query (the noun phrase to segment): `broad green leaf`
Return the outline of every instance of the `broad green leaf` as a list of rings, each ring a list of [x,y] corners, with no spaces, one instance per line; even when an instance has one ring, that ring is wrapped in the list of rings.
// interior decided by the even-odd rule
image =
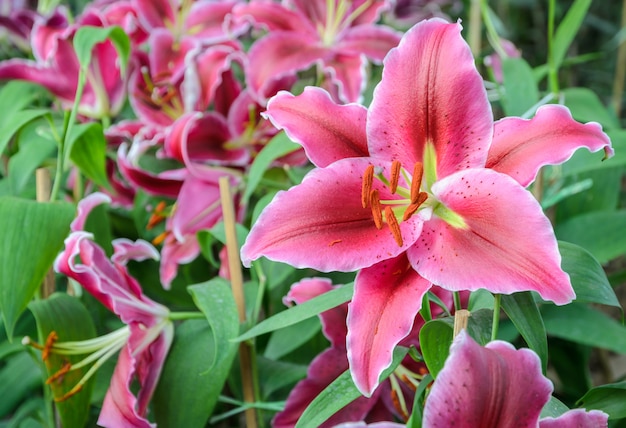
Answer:
[[[592,153],[585,149],[578,149],[571,158],[560,167],[563,176],[573,175],[595,170],[616,167],[623,167],[626,163],[626,130],[617,129],[619,130],[605,130],[610,139],[613,147],[615,151],[615,155],[609,159],[603,160],[604,155],[604,151]]]
[[[440,319],[435,319],[426,323],[421,329],[419,334],[421,351],[429,372],[435,379],[438,374],[443,368],[446,360],[449,354],[449,350],[453,339],[453,325]]]
[[[617,321],[609,317],[605,314],[584,304],[575,304],[577,303],[559,307],[550,305],[544,305],[541,310],[546,330],[549,335],[568,340],[579,344],[611,350],[619,353],[626,354],[626,327]]]
[[[540,415],[540,419],[550,417],[556,418],[560,416],[569,410],[569,408],[555,397],[551,396],[549,401],[545,404],[542,410]]]
[[[19,147],[19,151],[9,159],[8,176],[12,195],[19,196],[24,190],[29,181],[34,181],[36,169],[40,167],[46,159],[51,158],[55,153],[57,146],[56,142],[46,138],[40,138],[33,139],[28,139],[20,138]],[[32,125],[36,124],[35,121]]]
[[[5,113],[8,112],[22,110],[34,101],[38,97],[46,93],[46,90],[41,86],[32,82],[21,80],[10,80],[5,83],[0,90],[0,111]],[[0,126],[4,125],[10,116],[3,115],[0,119]]]
[[[9,197],[0,197],[0,261],[0,307],[8,337],[11,337],[15,322],[37,291],[69,232],[69,226],[75,215],[75,207],[67,203],[42,203]]]
[[[555,226],[555,232],[558,239],[578,245],[586,249],[597,259],[599,263],[605,263],[621,255],[626,254],[626,235],[623,230],[626,230],[626,210],[620,210],[618,211],[608,211],[590,212],[574,217],[569,220]]]
[[[80,64],[82,68],[87,69],[92,57],[92,51],[95,45],[109,39],[114,45],[120,58],[120,67],[123,75],[127,67],[131,49],[129,37],[121,28],[116,26],[106,27],[82,26],[77,30],[73,40],[74,49]]]
[[[352,379],[350,372],[346,371],[339,376],[313,400],[305,410],[296,424],[296,428],[317,428],[331,416],[344,407],[361,396]],[[394,351],[392,364],[382,374],[380,380],[386,379],[400,363],[409,350],[406,348],[398,347]]]
[[[322,312],[335,307],[350,300],[353,294],[353,284],[342,286],[279,313],[261,322],[242,335],[236,338],[237,341],[243,341],[273,331],[292,325],[317,315]]]
[[[261,390],[263,399],[268,399],[272,393],[286,387],[292,386],[297,382],[306,377],[308,366],[282,361],[275,361],[262,357],[258,357],[257,362],[259,371]]]
[[[588,391],[576,404],[588,410],[594,409],[604,411],[609,415],[609,419],[617,419],[626,418],[626,381],[616,383],[603,385],[595,387]]]
[[[296,349],[311,338],[321,330],[321,325],[318,319],[314,318],[309,318],[298,323],[273,332],[264,351],[264,356],[270,359],[276,360]]]
[[[577,245],[566,242],[559,242],[559,251],[562,257],[562,267],[565,272],[569,274],[576,296],[576,302],[598,303],[622,308],[614,292],[602,267],[594,257],[585,249]]]
[[[9,358],[3,359],[3,365],[0,371],[0,396],[3,398],[0,401],[0,418],[5,418],[14,411],[17,406],[26,398],[34,394],[40,388],[42,377],[39,367],[30,355],[23,351],[13,355]]]
[[[0,127],[0,154],[4,151],[8,143],[11,139],[23,126],[37,118],[49,113],[49,110],[43,109],[35,109],[31,110],[26,110],[18,111],[8,110],[7,115],[8,117]]]
[[[599,122],[605,129],[615,129],[620,128],[619,123],[615,117],[611,114],[603,104],[596,93],[587,88],[574,87],[563,89],[564,101],[565,105],[569,108],[573,117],[580,122],[588,122],[592,121]]]
[[[249,170],[247,183],[243,198],[243,204],[247,202],[260,182],[265,172],[270,166],[273,161],[302,147],[293,142],[286,136],[285,132],[280,132],[261,150],[253,162]]]
[[[106,172],[106,143],[101,124],[96,122],[81,124],[73,126],[66,148],[66,154],[85,176],[98,185],[106,188],[111,189]]]
[[[53,331],[57,333],[59,342],[78,341],[95,338],[96,332],[90,314],[78,299],[63,293],[55,293],[50,298],[33,302],[28,306],[36,320],[39,339],[40,343],[44,343],[49,334]],[[93,385],[93,377],[85,383],[79,392],[65,400],[56,404],[63,426],[70,427],[81,427],[85,425],[90,412],[90,398]],[[89,365],[69,372],[62,377],[59,382],[52,382],[50,386],[54,397],[61,397],[74,387],[90,368]],[[46,362],[47,373],[49,377],[57,372],[66,362],[76,363],[82,360],[86,355],[59,355],[52,353]]]
[[[590,6],[592,0],[575,0],[568,10],[565,16],[557,28],[554,35],[552,56],[556,69],[560,68],[568,50],[577,33]]]
[[[214,237],[221,243],[226,246],[226,235],[225,230],[224,223],[225,222],[221,221],[211,228],[208,232]],[[245,241],[246,238],[249,231],[246,227],[236,222],[236,230],[237,242],[240,248]]]
[[[236,354],[238,345],[230,340],[239,333],[239,323],[237,309],[228,283],[224,279],[218,278],[207,282],[190,286],[188,289],[198,307],[206,316],[208,324],[203,320],[187,320],[177,328],[174,341],[166,362],[158,387],[153,400],[156,419],[159,426],[180,427],[201,427],[205,426],[218,400]]]
[[[557,204],[555,208],[556,210],[555,223],[560,224],[565,222],[574,217],[586,214],[592,212],[609,211],[613,211],[618,208],[620,199],[620,186],[623,173],[623,167],[613,167],[599,170],[589,171],[579,174],[575,177],[571,176],[566,179],[566,182],[574,182],[578,180],[592,180],[592,185],[590,189],[576,194],[571,195]]]
[[[541,360],[544,374],[547,368],[548,354],[548,347],[545,327],[541,315],[533,297],[530,292],[520,292],[509,295],[501,295],[501,304],[504,311],[515,326],[530,348],[537,353]]]
[[[531,68],[525,60],[521,58],[506,58],[502,60],[503,82],[505,91],[502,100],[502,106],[507,116],[521,116],[540,100],[536,82]]]

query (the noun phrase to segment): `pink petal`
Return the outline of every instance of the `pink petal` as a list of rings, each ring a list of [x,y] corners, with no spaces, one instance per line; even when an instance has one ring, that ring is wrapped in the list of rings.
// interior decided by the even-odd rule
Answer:
[[[295,75],[298,71],[302,71],[307,69],[323,58],[329,55],[329,50],[321,45],[317,36],[305,33],[279,31],[273,32],[258,40],[253,44],[248,53],[249,63],[246,74],[247,82],[250,89],[260,101],[274,95],[267,90],[275,80]]]
[[[176,278],[179,265],[188,263],[194,260],[200,253],[200,249],[195,235],[185,235],[181,241],[176,239],[172,234],[165,241],[161,253],[161,261],[159,269],[159,273],[162,285],[164,289],[169,290],[171,286],[171,282]]]
[[[362,174],[371,161],[366,158],[352,158],[338,161],[325,168],[319,168],[312,171],[305,177],[302,183],[285,192],[279,192],[273,200],[260,215],[241,250],[243,264],[249,266],[251,261],[263,256],[275,261],[286,262],[297,268],[309,267],[321,271],[352,271],[395,256],[406,250],[420,236],[422,219],[417,215],[399,224],[404,243],[399,247],[386,227],[379,231],[375,226],[370,208],[362,208],[361,201]],[[398,199],[398,195],[393,195],[378,180],[374,180],[374,189],[379,190],[381,199]],[[390,164],[378,163],[384,176],[389,176]]]
[[[436,216],[424,224],[422,235],[408,253],[411,263],[420,274],[434,283],[450,290],[473,290],[484,288],[496,293],[510,294],[514,292],[531,290],[536,291],[545,299],[561,304],[569,303],[575,296],[567,274],[560,267],[561,259],[552,227],[535,198],[510,177],[488,169],[473,169],[458,172],[439,181],[432,186],[432,192],[441,203],[464,220],[468,228],[455,228]]]
[[[149,243],[140,239],[134,242],[126,238],[119,238],[112,241],[114,252],[110,260],[116,265],[125,266],[129,260],[140,261],[150,259],[155,260],[159,260],[159,252]]]
[[[216,43],[222,41],[233,39],[244,31],[246,27],[242,24],[236,25],[229,25],[231,19],[230,15],[234,7],[239,1],[227,1],[224,0],[216,2],[197,2],[193,3],[184,23],[185,33],[199,39],[204,43]]]
[[[307,32],[315,35],[317,31],[312,22],[305,16],[297,11],[290,10],[282,5],[275,2],[251,2],[246,4],[241,4],[234,7],[233,14],[239,20],[243,21],[248,20],[254,22],[255,26],[259,26],[273,32],[278,30],[282,31]]]
[[[323,83],[323,87],[333,94],[336,92],[340,101],[347,103],[354,103],[361,102],[362,98],[361,96],[366,87],[367,67],[366,57],[358,53],[352,53],[336,52],[332,57],[323,61],[324,70],[329,76],[329,81]],[[330,84],[335,85],[337,89],[327,88]]]
[[[551,382],[542,375],[540,361],[537,355],[528,349],[517,350],[507,342],[497,341],[491,342],[484,348],[479,345],[463,330],[454,341],[443,369],[438,375],[427,399],[424,411],[423,423],[425,427],[450,427],[465,428],[488,427],[508,428],[519,427],[536,427],[540,412],[549,398],[553,388]]]
[[[10,80],[14,79],[27,81],[35,83],[44,87],[57,97],[58,97],[68,106],[73,103],[78,79],[78,66],[74,69],[72,66],[74,61],[68,61],[64,72],[28,60],[20,59],[12,59],[0,62],[0,80]]]
[[[433,143],[436,152],[438,177],[443,177],[456,171],[470,167],[482,167],[486,159],[492,133],[492,114],[482,79],[475,67],[471,51],[461,36],[461,24],[448,24],[440,19],[431,19],[418,24],[405,34],[399,46],[390,51],[384,62],[383,78],[375,91],[368,118],[369,149],[371,156],[401,160],[406,168],[422,160],[426,143]]]
[[[351,157],[368,157],[365,124],[367,112],[366,108],[358,104],[340,105],[334,102],[326,91],[316,87],[307,87],[301,95],[296,96],[283,91],[275,96],[268,102],[266,115],[277,128],[284,129],[289,137],[303,146],[308,157],[317,167],[324,167],[340,159]]]
[[[546,105],[538,109],[535,116],[530,120],[511,117],[500,120],[495,123],[493,141],[488,153],[487,167],[508,174],[525,187],[533,182],[541,166],[561,164],[570,158],[578,148],[585,147],[593,152],[604,149],[606,159],[614,154],[609,137],[603,132],[601,126],[594,122],[582,124],[575,121],[566,107],[558,105]]]
[[[319,314],[321,322],[324,336],[330,341],[333,348],[345,351],[347,329],[346,325],[347,309],[347,303],[323,312]],[[292,285],[289,292],[283,299],[283,303],[289,306],[291,302],[301,304],[311,299],[334,289],[329,278],[306,278]]]
[[[335,426],[334,428],[405,428],[406,425],[393,422],[383,421],[385,422],[379,422],[368,424],[365,422],[349,422],[340,424]]]
[[[539,423],[539,428],[604,428],[608,427],[608,415],[603,412],[598,410],[594,410],[587,412],[583,409],[573,409],[556,418],[548,418],[542,419]]]
[[[379,25],[360,25],[349,29],[343,35],[337,45],[337,50],[345,53],[349,52],[363,54],[369,59],[378,63],[382,62],[384,58],[391,49],[397,46],[400,41],[402,33],[385,26]]]
[[[157,424],[151,424],[146,418],[138,413],[136,409],[137,399],[130,390],[129,385],[135,374],[135,360],[131,354],[130,346],[125,346],[120,352],[117,363],[109,388],[105,397],[98,421],[98,425],[109,428],[120,427],[122,426],[132,428],[155,428]]]
[[[77,215],[70,225],[70,230],[73,232],[84,230],[84,226],[88,216],[90,213],[96,206],[107,203],[107,204],[111,203],[111,198],[103,193],[96,192],[87,196],[78,203],[77,210]]]
[[[134,5],[137,11],[139,19],[144,26],[149,30],[156,28],[172,25],[176,22],[176,12],[174,9],[174,4],[167,0],[134,0]]]
[[[353,299],[349,305],[347,322],[348,328],[347,342],[348,358],[353,379],[358,389],[366,396],[370,396],[378,385],[380,374],[391,364],[394,347],[411,332],[415,318],[421,307],[422,297],[431,288],[431,283],[417,274],[411,267],[405,253],[397,257],[383,261],[361,271],[357,274]]]

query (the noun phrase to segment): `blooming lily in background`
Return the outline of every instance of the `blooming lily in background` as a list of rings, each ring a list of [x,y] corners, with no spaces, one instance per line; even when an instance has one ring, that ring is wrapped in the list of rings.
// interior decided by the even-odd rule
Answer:
[[[17,58],[0,62],[0,79],[16,79],[29,81],[41,85],[47,89],[60,101],[63,108],[68,110],[74,105],[80,67],[72,42],[75,33],[82,26],[103,26],[103,20],[94,10],[81,16],[79,23],[69,24],[64,9],[58,9],[50,17],[37,19],[32,30],[31,41],[35,61]],[[116,50],[112,42],[106,41],[96,45],[93,52],[94,59],[90,64],[85,87],[78,108],[78,113],[91,118],[100,118],[117,114],[125,101],[125,77],[121,73],[121,64]]]
[[[550,105],[540,108],[533,120],[507,118],[494,122],[482,79],[475,68],[473,56],[461,35],[461,25],[434,19],[418,23],[385,58],[382,80],[376,88],[369,110],[357,105],[337,106],[320,88],[310,88],[298,97],[282,92],[268,103],[267,116],[294,140],[301,143],[316,167],[299,185],[277,195],[255,223],[240,253],[245,265],[262,256],[301,268],[307,267],[325,271],[359,271],[348,316],[348,356],[353,379],[362,393],[368,396],[376,389],[381,372],[391,363],[393,348],[410,332],[424,294],[435,284],[452,291],[485,289],[502,294],[531,290],[559,305],[572,301],[575,296],[568,276],[560,267],[561,259],[552,227],[537,201],[525,188],[533,181],[541,165],[564,163],[579,146],[612,155],[611,143],[597,123],[581,124],[573,120],[566,107]]]
[[[132,242],[126,239],[113,240],[114,253],[110,261],[101,247],[93,242],[91,234],[83,230],[86,219],[93,207],[110,201],[106,195],[94,192],[79,203],[77,216],[71,226],[72,232],[65,242],[65,249],[57,258],[54,265],[55,270],[76,281],[106,307],[117,315],[127,326],[118,332],[121,339],[114,343],[120,351],[117,364],[97,423],[106,427],[152,427],[146,418],[147,408],[158,381],[161,370],[171,344],[174,332],[168,309],[143,295],[140,285],[129,274],[125,266],[128,260],[158,259],[158,251],[145,241]],[[137,381],[140,387],[136,396],[131,387]],[[115,350],[115,346],[105,356],[110,357]],[[75,260],[79,255],[80,263]]]
[[[316,64],[320,66],[319,73],[328,77],[331,84],[325,84],[341,101],[354,102],[359,100],[366,83],[366,58],[379,63],[389,50],[399,42],[400,34],[391,28],[376,24],[382,10],[389,6],[390,2],[379,0],[288,0],[281,3],[254,0],[250,3],[234,6],[233,15],[242,20],[251,19],[255,25],[268,29],[268,34],[255,41],[248,54],[250,63],[247,69],[247,82],[251,92],[262,102],[273,94],[268,90],[275,80],[296,74]]]
[[[481,348],[464,330],[455,339],[443,369],[438,375],[427,398],[424,410],[423,428],[441,427],[480,428],[538,427],[543,428],[600,428],[608,426],[608,415],[598,410],[587,412],[583,409],[570,410],[557,418],[547,418],[539,420],[541,411],[550,398],[553,388],[552,383],[541,373],[541,362],[537,354],[528,349],[516,349],[508,342],[494,341]]]

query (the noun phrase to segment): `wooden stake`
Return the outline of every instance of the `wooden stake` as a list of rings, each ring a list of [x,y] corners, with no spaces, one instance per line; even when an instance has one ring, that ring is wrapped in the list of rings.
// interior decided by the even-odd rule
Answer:
[[[36,200],[39,202],[48,202],[50,198],[51,186],[51,178],[49,170],[45,168],[38,168],[36,171]],[[44,278],[40,291],[42,299],[48,298],[55,290],[55,273],[51,268]]]
[[[234,208],[228,180],[228,177],[224,176],[219,178],[220,197],[222,206],[224,226],[226,237],[227,255],[231,281],[232,292],[237,306],[240,323],[244,323],[246,320],[245,301],[243,289],[243,278],[236,232],[236,224]],[[251,356],[249,344],[242,342],[239,348],[239,356],[242,379],[244,399],[245,403],[251,403],[255,402]],[[257,423],[256,412],[254,408],[250,408],[245,411],[246,425],[249,428],[257,428]]]
[[[467,328],[469,318],[471,315],[470,311],[462,309],[455,312],[454,322],[453,337],[456,337],[460,332],[462,330]]]

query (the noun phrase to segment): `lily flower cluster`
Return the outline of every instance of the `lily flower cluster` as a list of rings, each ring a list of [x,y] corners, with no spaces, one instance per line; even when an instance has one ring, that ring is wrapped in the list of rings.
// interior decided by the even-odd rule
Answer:
[[[307,406],[346,369],[362,396],[325,421],[323,427],[396,427],[410,419],[415,403],[423,406],[423,427],[606,426],[607,414],[574,409],[557,419],[538,419],[553,390],[535,353],[497,340],[481,347],[465,331],[458,335],[442,371],[431,386],[424,363],[408,354],[386,379],[380,380],[398,346],[420,350],[420,330],[429,318],[454,313],[454,299],[481,289],[497,294],[531,291],[560,306],[576,299],[568,273],[563,271],[555,233],[539,202],[528,189],[543,166],[563,164],[580,148],[613,156],[611,142],[598,123],[578,123],[563,105],[542,105],[531,120],[513,117],[495,120],[483,81],[459,24],[438,17],[422,21],[403,32],[379,22],[409,22],[416,2],[378,0],[196,0],[98,0],[75,17],[63,6],[48,13],[28,13],[26,22],[15,22],[15,42],[32,53],[32,59],[16,58],[0,62],[0,78],[34,82],[48,89],[56,108],[67,111],[76,104],[80,122],[102,122],[107,145],[106,171],[110,187],[88,183],[89,195],[82,197],[82,185],[68,174],[65,196],[78,195],[78,214],[53,269],[79,284],[125,325],[105,336],[84,342],[68,342],[53,333],[42,347],[43,356],[85,353],[85,360],[50,376],[50,382],[61,381],[67,371],[95,364],[63,400],[73,396],[106,360],[120,353],[97,423],[106,427],[154,427],[149,408],[176,333],[169,306],[149,294],[129,272],[128,261],[158,260],[160,292],[167,296],[175,282],[186,283],[180,267],[201,255],[200,233],[224,221],[219,181],[225,178],[233,191],[236,219],[240,224],[255,218],[239,254],[245,268],[263,258],[320,273],[293,285],[283,301],[289,306],[302,304],[335,289],[324,273],[343,272],[354,276],[354,292],[349,301],[319,314],[323,333],[331,344],[310,363],[305,379],[296,384],[272,422],[278,428],[294,427]],[[253,163],[271,140],[283,132],[303,149],[272,160],[285,171],[305,165],[311,168],[299,184],[284,186],[259,214],[244,195]],[[82,96],[77,100],[80,66],[73,43],[77,30],[86,27],[122,27],[130,42],[130,60],[126,68],[113,41],[96,43]],[[85,226],[92,208],[106,202],[123,213],[134,212],[134,235],[148,239],[115,238],[110,258]],[[372,65],[383,69],[368,106],[363,103]],[[425,403],[416,399],[416,389],[428,390]],[[218,273],[231,277],[223,265]],[[216,250],[224,260],[224,246]]]

